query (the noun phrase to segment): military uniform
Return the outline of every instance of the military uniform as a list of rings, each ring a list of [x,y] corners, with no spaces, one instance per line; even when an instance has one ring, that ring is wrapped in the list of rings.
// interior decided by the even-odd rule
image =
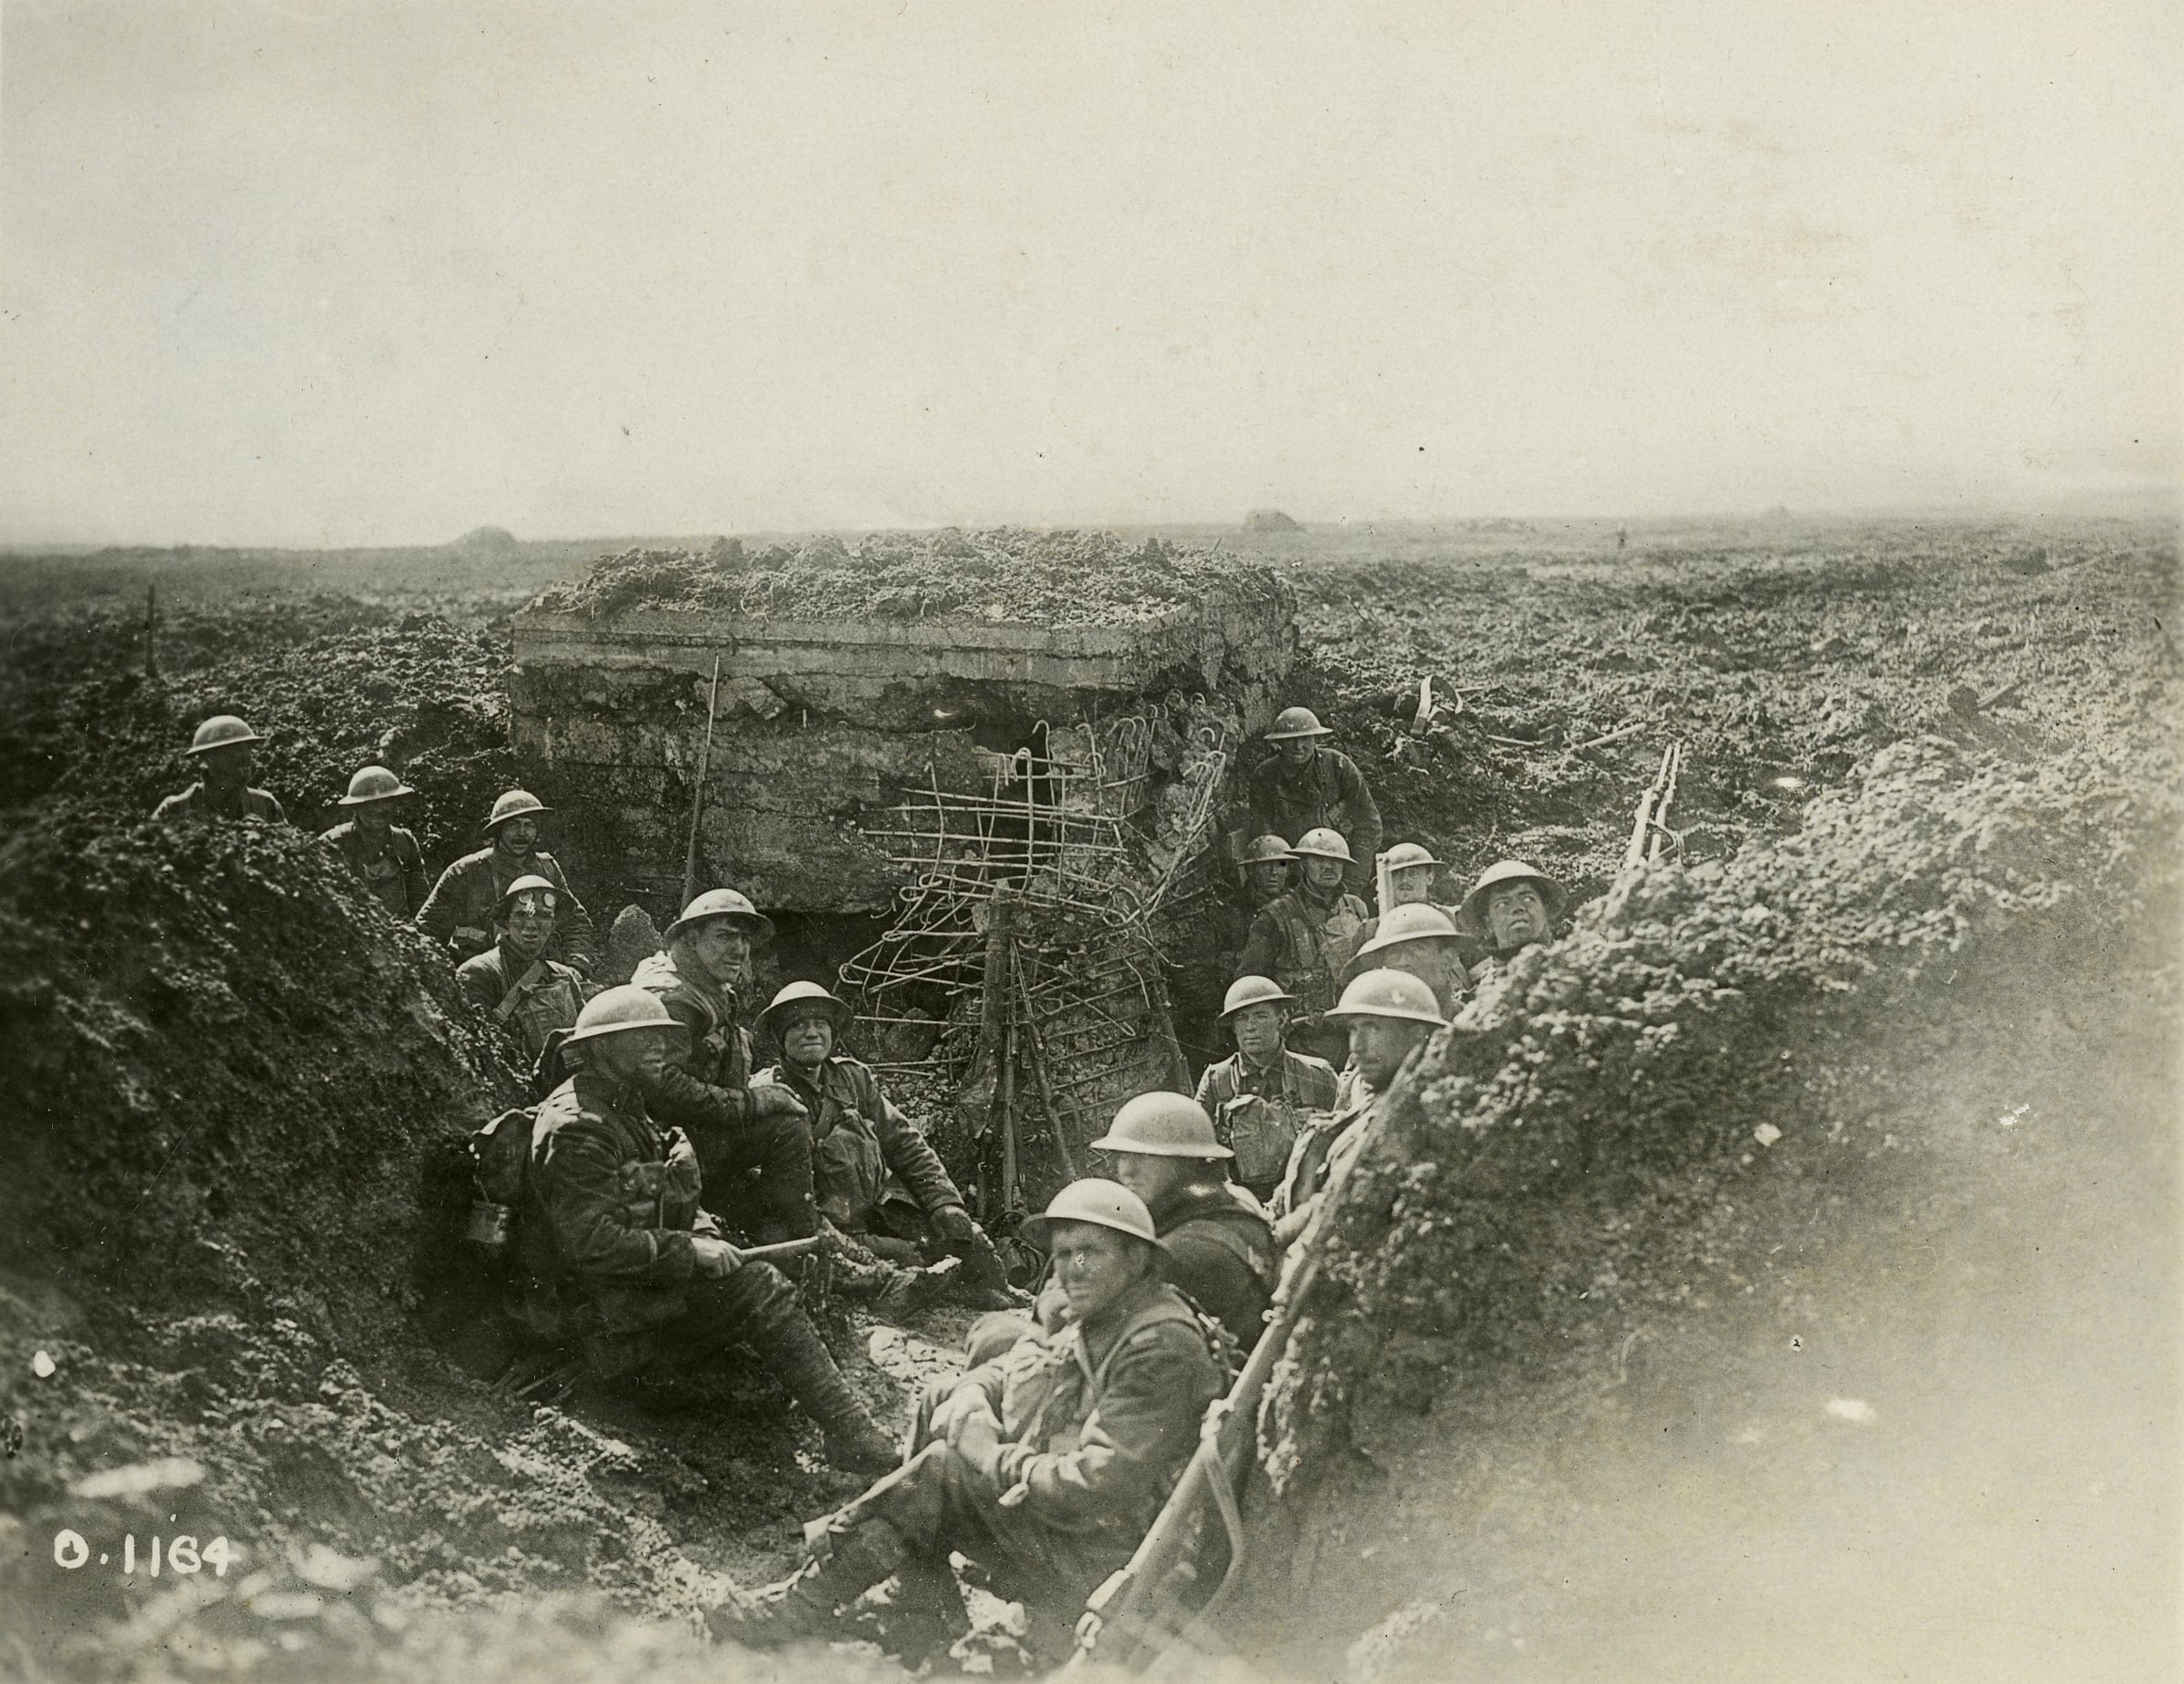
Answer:
[[[1262,1200],[1271,1195],[1280,1181],[1303,1114],[1332,1110],[1339,1078],[1331,1062],[1284,1048],[1276,1060],[1264,1066],[1252,1063],[1240,1050],[1203,1070],[1194,1098],[1213,1121],[1217,1139],[1237,1155],[1232,1169],[1237,1181]]]
[[[1241,1351],[1249,1352],[1258,1341],[1279,1275],[1279,1256],[1270,1224],[1255,1199],[1233,1183],[1224,1182],[1187,1184],[1150,1208],[1161,1243],[1167,1249],[1166,1278],[1226,1328]]]
[[[1362,1146],[1365,1131],[1362,1125],[1377,1100],[1377,1092],[1354,1066],[1343,1070],[1339,1105],[1330,1117],[1309,1125],[1299,1132],[1280,1185],[1268,1209],[1278,1237],[1286,1246],[1300,1233],[1312,1202]]]
[[[733,1344],[746,1344],[828,1432],[870,1430],[872,1425],[804,1315],[785,1278],[769,1264],[746,1262],[723,1277],[697,1273],[696,1236],[718,1237],[717,1226],[702,1206],[699,1162],[685,1138],[653,1122],[640,1093],[587,1068],[564,1082],[541,1105],[532,1126],[518,1243],[518,1302],[523,1322],[534,1335],[573,1342],[595,1375],[624,1375],[651,1362],[691,1368]]]
[[[1089,1322],[1021,1339],[1005,1353],[953,1381],[929,1387],[912,1435],[913,1456],[824,1526],[837,1539],[872,1520],[887,1522],[908,1559],[866,1555],[879,1576],[959,1550],[986,1567],[995,1590],[1066,1632],[1092,1592],[1127,1560],[1166,1500],[1196,1444],[1204,1410],[1227,1388],[1228,1377],[1195,1315],[1171,1286],[1148,1278]],[[956,1420],[983,1410],[998,1422],[998,1449],[975,1459],[945,1441]],[[854,1594],[846,1581],[831,1588]]]
[[[592,990],[582,976],[572,968],[543,957],[518,969],[516,961],[498,941],[492,949],[463,962],[456,970],[457,981],[466,998],[484,1010],[513,1037],[527,1059],[534,1062],[543,1051],[549,1033],[571,1027]]]
[[[786,1060],[762,1072],[756,1080],[785,1086],[806,1105],[814,1147],[813,1172],[818,1209],[837,1227],[854,1235],[872,1232],[921,1241],[927,1236],[897,1233],[906,1216],[912,1226],[949,1208],[965,1209],[965,1200],[918,1126],[886,1098],[869,1067],[854,1058],[832,1054],[820,1065],[814,1080]],[[882,1214],[890,1204],[897,1210],[892,1222]]]
[[[470,958],[494,946],[493,912],[511,883],[522,876],[537,875],[553,885],[559,898],[555,931],[548,945],[548,955],[587,973],[596,966],[598,952],[592,922],[581,901],[571,892],[553,855],[540,848],[514,866],[505,866],[498,851],[490,847],[458,859],[448,867],[415,916],[418,928],[435,940],[454,945],[459,958]]]
[[[1269,976],[1297,999],[1297,1009],[1288,1035],[1305,1050],[1336,1064],[1347,1056],[1347,1034],[1323,1027],[1320,1016],[1336,1003],[1339,992],[1335,969],[1367,917],[1368,908],[1357,895],[1337,890],[1329,897],[1301,883],[1268,905],[1258,916],[1239,966],[1239,975]]]
[[[385,843],[367,857],[371,839],[352,821],[346,821],[324,832],[319,839],[337,849],[352,872],[395,918],[407,920],[424,905],[430,890],[420,847],[412,831],[390,825],[385,832]]]
[[[671,950],[643,959],[631,981],[654,994],[686,1031],[682,1046],[670,1050],[668,1064],[653,1103],[662,1120],[683,1129],[694,1143],[713,1208],[768,1242],[816,1233],[812,1133],[807,1121],[787,1115],[753,1120],[748,1093],[752,1066],[750,1037],[738,1021],[736,995],[681,971]]]
[[[1360,893],[1370,888],[1382,835],[1382,820],[1373,796],[1354,762],[1340,751],[1315,745],[1313,755],[1302,766],[1292,767],[1277,754],[1255,768],[1249,777],[1250,835],[1274,834],[1294,846],[1311,829],[1329,827],[1342,834],[1354,861],[1345,871],[1345,887]]]
[[[162,799],[151,816],[155,822],[236,820],[248,818],[274,823],[286,823],[285,810],[270,792],[256,787],[243,787],[231,794],[221,794],[201,780],[186,790]]]

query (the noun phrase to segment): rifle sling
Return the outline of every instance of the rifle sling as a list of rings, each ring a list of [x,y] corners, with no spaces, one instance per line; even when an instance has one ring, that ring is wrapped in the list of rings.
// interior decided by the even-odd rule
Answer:
[[[544,970],[547,960],[542,957],[534,961],[514,982],[493,1010],[492,1015],[496,1022],[505,1025],[517,1009],[522,992],[540,978]]]

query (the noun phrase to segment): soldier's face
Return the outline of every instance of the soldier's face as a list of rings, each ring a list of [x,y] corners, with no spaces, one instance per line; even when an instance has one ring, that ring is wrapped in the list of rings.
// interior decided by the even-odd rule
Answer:
[[[1351,1057],[1364,1079],[1378,1091],[1394,1077],[1410,1050],[1431,1034],[1431,1025],[1402,1020],[1367,1017],[1351,1020],[1349,1033]]]
[[[1390,877],[1391,905],[1399,906],[1423,902],[1430,897],[1435,867],[1427,864],[1402,867],[1391,873]]]
[[[1302,766],[1312,757],[1316,745],[1312,738],[1291,738],[1279,741],[1277,746],[1277,751],[1282,762],[1293,767]]]
[[[782,1025],[781,1039],[784,1057],[792,1063],[808,1069],[816,1067],[831,1054],[834,1040],[834,1030],[830,1013],[818,1009],[806,1009],[791,1014]]]
[[[1093,1223],[1063,1222],[1056,1223],[1052,1241],[1055,1277],[1064,1291],[1075,1319],[1080,1322],[1098,1314],[1125,1294],[1146,1273],[1144,1243],[1119,1231]]]
[[[527,855],[534,848],[539,837],[539,826],[533,818],[519,817],[505,821],[496,828],[494,835],[495,846],[506,854],[518,857]]]
[[[1268,1062],[1282,1047],[1285,1019],[1281,1006],[1271,1001],[1247,1006],[1231,1018],[1230,1022],[1237,1047],[1249,1058],[1259,1063]]]
[[[548,898],[541,894],[528,893],[519,898],[510,912],[505,928],[506,941],[511,952],[527,963],[537,959],[545,949],[555,929],[556,915]]]
[[[1314,856],[1305,856],[1302,862],[1305,878],[1309,886],[1324,890],[1334,888],[1341,882],[1345,868],[1342,861]]]
[[[1522,882],[1497,887],[1489,896],[1483,918],[1496,948],[1505,951],[1545,938],[1549,922],[1542,897],[1532,884]]]
[[[236,787],[247,784],[253,769],[255,745],[238,742],[209,749],[197,756],[204,781],[208,785],[222,787]]]
[[[1125,1151],[1111,1152],[1112,1177],[1152,1207],[1190,1180],[1198,1166],[1198,1161]]]
[[[375,801],[351,809],[351,818],[357,829],[365,835],[377,837],[386,832],[390,826],[393,802]]]
[[[715,918],[701,923],[685,936],[685,943],[711,980],[717,984],[734,984],[742,981],[750,959],[751,944],[748,933],[728,919]]]
[[[1284,892],[1288,887],[1289,869],[1289,861],[1278,860],[1255,862],[1249,868],[1251,884],[1259,900],[1269,900]]]
[[[665,1068],[670,1032],[664,1029],[648,1028],[621,1031],[588,1043],[589,1059],[600,1071],[610,1079],[648,1089],[657,1086]]]

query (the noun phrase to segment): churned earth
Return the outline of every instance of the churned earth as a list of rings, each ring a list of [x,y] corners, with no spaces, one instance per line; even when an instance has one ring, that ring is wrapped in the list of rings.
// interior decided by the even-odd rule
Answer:
[[[1425,839],[1463,876],[1517,852],[1603,896],[1664,740],[1685,737],[1684,860],[1579,915],[1573,933],[1480,1001],[1419,1072],[1346,1207],[1329,1296],[1291,1352],[1266,1420],[1258,1537],[1223,1633],[1264,1678],[2152,1677],[2174,1669],[2175,1311],[2173,537],[2153,529],[1889,526],[1602,543],[1499,533],[1398,542],[1274,533],[1266,546],[1299,591],[1309,660],[1298,682],[1379,790],[1390,837]],[[499,687],[515,556],[496,559],[492,598],[328,599],[320,572],[249,573],[250,600],[197,589],[167,605],[147,675],[136,579],[105,558],[97,597],[8,618],[0,771],[0,1051],[10,1170],[0,1197],[0,1667],[28,1678],[716,1679],[697,1615],[707,1600],[787,1565],[803,1523],[848,1493],[765,1376],[733,1373],[642,1402],[512,1378],[459,1245],[461,1136],[514,1095],[513,1078],[428,947],[385,918],[299,836],[153,832],[141,815],[186,776],[176,752],[197,717],[234,709],[270,735],[259,778],[312,823],[393,727],[434,868],[459,852],[511,767]],[[829,1335],[874,1404],[895,1409],[958,1331],[945,1316],[901,1332],[836,1319]],[[814,592],[854,586],[859,549],[910,592],[956,536],[828,543]],[[870,1646],[733,1666],[730,1676],[899,1677]],[[228,1540],[228,1570],[118,1570],[153,1537]],[[1003,1619],[941,1669],[1014,1667]],[[1425,674],[1462,700],[1421,725],[1403,705]]]

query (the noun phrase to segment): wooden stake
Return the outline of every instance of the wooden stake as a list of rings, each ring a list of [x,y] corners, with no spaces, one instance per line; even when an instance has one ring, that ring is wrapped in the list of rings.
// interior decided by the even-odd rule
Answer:
[[[696,897],[699,868],[700,828],[704,802],[705,786],[709,772],[710,755],[718,707],[718,696],[721,675],[721,659],[717,654],[713,665],[705,734],[694,785],[681,906],[685,907]]]

